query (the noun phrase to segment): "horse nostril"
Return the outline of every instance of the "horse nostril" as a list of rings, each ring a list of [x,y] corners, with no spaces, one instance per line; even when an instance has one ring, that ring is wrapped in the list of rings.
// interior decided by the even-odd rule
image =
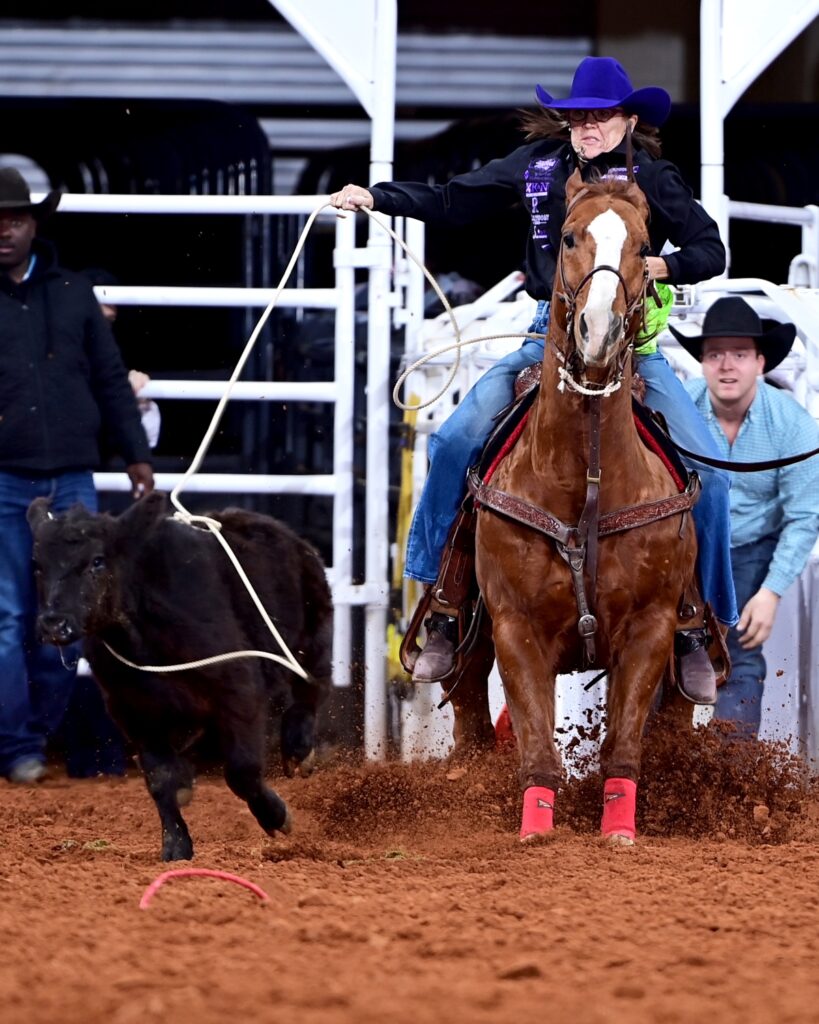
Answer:
[[[612,318],[609,330],[609,344],[613,346],[617,344],[623,335],[624,321],[623,317],[616,313]]]

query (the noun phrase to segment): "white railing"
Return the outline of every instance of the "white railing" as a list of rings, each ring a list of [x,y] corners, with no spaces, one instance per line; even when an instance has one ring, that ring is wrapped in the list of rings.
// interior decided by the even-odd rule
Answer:
[[[362,584],[353,584],[354,341],[354,272],[365,261],[355,246],[355,222],[352,216],[340,218],[329,208],[318,216],[335,224],[334,288],[283,288],[276,306],[335,310],[335,353],[333,382],[237,382],[230,397],[239,401],[311,401],[334,404],[333,473],[296,475],[198,473],[187,482],[186,490],[197,493],[298,494],[333,496],[332,555],[328,573],[335,605],[334,680],[337,687],[351,684],[352,648],[351,610],[354,605],[385,609],[389,587],[388,579],[368,579]],[[65,194],[60,202],[61,213],[236,215],[259,214],[310,214],[327,202],[327,196],[251,196],[91,195]],[[276,289],[141,287],[97,287],[98,298],[120,305],[150,305],[262,307],[269,303]],[[219,400],[228,386],[224,381],[153,380],[142,393],[147,397],[162,399]],[[387,478],[368,481],[366,500],[367,532],[386,537]],[[382,657],[365,666],[365,701],[383,705],[386,637],[382,639]],[[387,408],[382,416],[370,416],[367,426],[367,445],[384,445],[389,427]],[[125,473],[97,473],[94,481],[101,491],[129,489]],[[157,473],[156,486],[169,491],[183,478],[181,473]]]
[[[791,207],[728,200],[728,214],[730,219],[747,220],[768,223],[786,224],[801,227],[801,251],[790,263],[788,284],[802,287],[819,288],[819,206]]]

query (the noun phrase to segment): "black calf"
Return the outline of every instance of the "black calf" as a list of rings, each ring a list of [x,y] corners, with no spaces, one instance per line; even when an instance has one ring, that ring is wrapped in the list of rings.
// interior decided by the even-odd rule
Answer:
[[[268,659],[250,658],[167,674],[144,672],[122,663],[111,651],[138,665],[172,665],[245,649],[281,653],[221,546],[209,532],[173,520],[164,495],[153,493],[118,517],[91,514],[80,506],[53,518],[44,499],[35,500],[29,512],[40,601],[39,629],[44,640],[62,646],[83,637],[86,656],[116,720],[134,744],[162,825],[162,859],[188,859],[194,854],[191,838],[179,809],[191,796],[193,774],[185,752],[206,727],[215,727],[224,760],[224,774],[230,789],[245,801],[263,829],[270,834],[291,829],[286,804],[264,781],[268,694],[286,681],[294,699],[283,715],[280,743],[283,766],[287,774],[308,770],[313,758],[318,710],[331,685],[332,605],[324,568],[315,550],[281,523],[263,515],[235,509],[212,513],[287,645],[309,676],[306,680]]]

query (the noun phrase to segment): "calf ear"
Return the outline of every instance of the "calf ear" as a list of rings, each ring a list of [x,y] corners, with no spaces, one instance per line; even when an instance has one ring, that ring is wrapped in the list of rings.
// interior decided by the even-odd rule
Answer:
[[[41,524],[48,519],[53,517],[50,511],[50,499],[43,497],[38,497],[32,502],[27,511],[27,520],[32,532]]]
[[[116,518],[118,537],[132,541],[137,540],[155,524],[170,514],[167,496],[164,492],[154,491],[136,501],[125,511]]]

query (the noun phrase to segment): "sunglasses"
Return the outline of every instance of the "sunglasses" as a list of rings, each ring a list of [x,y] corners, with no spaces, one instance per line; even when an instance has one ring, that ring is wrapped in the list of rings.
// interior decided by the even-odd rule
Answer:
[[[570,124],[575,126],[587,123],[607,122],[617,116],[625,116],[625,111],[620,107],[591,110],[579,109],[574,109],[567,111],[567,118]]]

